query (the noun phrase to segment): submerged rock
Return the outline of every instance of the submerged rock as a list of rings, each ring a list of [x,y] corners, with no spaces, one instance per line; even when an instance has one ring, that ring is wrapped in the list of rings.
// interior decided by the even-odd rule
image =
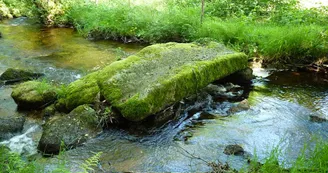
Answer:
[[[98,86],[96,78],[98,77],[97,72],[96,73],[92,73],[83,78],[72,83],[67,87],[67,92],[64,98],[58,100],[58,101],[55,106],[56,106],[56,109],[61,111],[68,112],[76,107],[80,105],[87,104],[92,104],[98,102],[99,102],[99,96],[100,90]]]
[[[220,95],[224,95],[227,91],[227,90],[224,86],[220,85],[216,85],[210,84],[204,88],[204,92],[205,91],[209,94],[213,96]]]
[[[101,70],[93,73],[69,85],[65,98],[60,99],[56,107],[70,110],[82,104],[89,104],[94,103],[99,92],[111,105],[121,113],[123,117],[131,121],[140,121],[162,110],[166,107],[196,92],[210,83],[247,67],[247,58],[245,54],[236,52],[229,50],[220,44],[214,42],[210,42],[205,45],[199,45],[192,43],[170,43],[153,45],[145,48],[138,53],[120,61],[115,62]]]
[[[18,85],[14,88],[12,93],[11,95],[14,100],[17,104],[19,108],[31,110],[29,109],[36,109],[43,108],[48,105],[49,105],[55,101],[57,96],[55,89],[55,88],[46,83],[42,82],[34,81],[27,81],[29,82],[22,83]]]
[[[235,113],[247,110],[251,109],[250,108],[250,107],[249,103],[247,99],[244,100],[233,106],[228,110],[228,113],[232,114]]]
[[[252,82],[251,81],[253,78],[254,80],[253,70],[251,68],[248,68],[241,70],[226,77],[220,80],[221,83],[234,83],[240,85],[244,85]]]
[[[25,120],[24,116],[23,116],[19,114],[16,114],[11,116],[7,115],[0,115],[0,141],[8,138],[12,137],[12,134],[18,132],[22,131]]]
[[[38,78],[44,75],[45,74],[39,73],[35,73],[33,72],[20,69],[8,68],[5,72],[0,75],[0,81],[4,81],[5,84],[10,84],[12,83],[24,81],[31,80]],[[1,37],[1,32],[0,34],[0,39]]]
[[[60,151],[61,143],[62,141],[67,149],[73,148],[81,144],[87,140],[87,139],[95,137],[102,129],[99,127],[95,110],[94,110],[87,105],[81,105],[73,110],[67,115],[57,115],[51,118],[43,127],[44,130],[38,146],[38,149],[43,152],[49,154],[56,154]]]
[[[227,155],[242,155],[244,154],[244,150],[240,145],[234,144],[236,145],[227,145],[225,148],[223,153]]]
[[[319,116],[317,115],[310,115],[310,121],[313,122],[322,123],[323,122],[327,122],[327,119]]]

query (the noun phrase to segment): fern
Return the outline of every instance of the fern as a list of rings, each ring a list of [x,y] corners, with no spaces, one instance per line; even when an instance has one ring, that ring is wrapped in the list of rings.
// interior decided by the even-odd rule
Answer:
[[[103,152],[97,152],[99,153],[94,153],[94,156],[91,157],[86,160],[85,161],[85,162],[80,165],[80,168],[83,169],[83,173],[88,173],[89,171],[91,172],[95,171],[93,167],[96,167],[98,165],[100,157],[101,157],[102,153]]]

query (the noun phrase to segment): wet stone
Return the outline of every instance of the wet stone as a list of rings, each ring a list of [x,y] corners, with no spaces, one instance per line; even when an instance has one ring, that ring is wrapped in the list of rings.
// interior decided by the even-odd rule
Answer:
[[[49,106],[44,109],[44,115],[45,117],[49,117],[55,115],[56,111],[55,105],[53,104]]]
[[[215,113],[205,112],[203,112],[199,115],[198,120],[205,120],[214,119],[220,115],[213,114]]]
[[[81,105],[73,110],[67,115],[57,115],[53,117],[49,120],[46,123],[43,127],[44,130],[38,146],[39,150],[47,154],[58,154],[62,143],[62,141],[67,149],[75,148],[83,143],[89,139],[94,137],[103,130],[98,126],[98,122],[96,114],[96,111],[91,108],[87,105]]]
[[[227,145],[225,148],[223,153],[227,155],[242,155],[244,154],[244,150],[240,145],[234,144],[236,145]]]
[[[27,110],[44,108],[46,106],[53,103],[56,99],[56,92],[55,88],[46,83],[35,81],[27,81],[29,82],[22,83],[18,85],[14,88],[12,93],[11,95],[14,100],[17,104],[20,109],[25,109]]]
[[[317,115],[310,115],[310,121],[313,122],[319,123],[326,122],[327,122],[327,119],[319,116]]]
[[[24,116],[23,116],[19,114],[14,114],[16,115],[0,115],[0,141],[12,137],[13,133],[19,132],[22,131],[25,120]]]
[[[232,114],[235,113],[248,110],[250,109],[250,107],[249,103],[247,99],[244,99],[244,100],[240,102],[236,105],[233,105],[228,111],[228,113]]]
[[[10,84],[18,82],[31,80],[36,79],[44,75],[45,74],[39,73],[33,73],[35,72],[20,69],[8,68],[5,72],[0,75],[0,81],[2,81],[6,84]]]

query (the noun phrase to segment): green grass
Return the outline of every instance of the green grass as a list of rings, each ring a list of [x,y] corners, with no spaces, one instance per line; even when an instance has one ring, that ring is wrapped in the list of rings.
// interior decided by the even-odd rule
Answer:
[[[232,20],[226,21],[215,19],[205,21],[193,38],[196,39],[206,37],[215,39],[233,47],[238,50],[246,53],[251,56],[262,56],[266,62],[273,63],[310,63],[327,55],[328,53],[328,33],[325,26],[315,25],[288,25],[283,26],[275,24],[271,24],[250,22],[246,22],[243,20]]]
[[[316,142],[315,146],[311,147],[307,144],[305,144],[303,149],[300,152],[297,159],[288,167],[283,163],[279,162],[279,157],[281,156],[281,152],[278,147],[274,148],[269,155],[265,160],[263,164],[259,163],[258,159],[256,156],[252,159],[250,164],[248,168],[244,168],[239,172],[248,173],[309,173],[307,172],[316,173],[323,173],[328,172],[328,142],[317,139],[313,141]]]
[[[5,147],[0,145],[0,173],[40,173],[45,172],[46,168],[45,167],[44,161],[34,160],[28,160],[27,158],[23,158],[21,157],[17,154],[9,151],[9,149]],[[62,150],[61,151],[57,157],[57,162],[54,163],[51,173],[70,173],[69,169],[67,167],[67,163],[68,165],[69,161],[65,156],[65,152],[66,151]],[[80,165],[80,169],[81,169],[83,173],[91,172],[95,172],[95,168],[96,168],[102,153],[103,152],[97,152],[99,153],[94,153],[94,155],[87,159],[82,163]]]

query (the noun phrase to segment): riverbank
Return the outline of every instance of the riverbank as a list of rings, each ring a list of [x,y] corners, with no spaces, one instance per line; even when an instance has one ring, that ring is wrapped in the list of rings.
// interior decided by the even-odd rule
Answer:
[[[246,53],[251,57],[257,57],[263,60],[265,64],[280,66],[286,64],[309,64],[313,63],[320,66],[327,63],[328,45],[328,32],[326,27],[328,19],[327,10],[325,7],[308,9],[300,8],[295,1],[286,2],[282,1],[272,2],[266,5],[259,2],[254,4],[246,2],[231,6],[226,2],[215,1],[206,3],[204,9],[204,16],[201,21],[200,16],[201,12],[199,3],[191,0],[181,2],[169,0],[153,5],[130,3],[127,1],[101,1],[97,4],[94,2],[86,2],[82,3],[77,0],[58,2],[49,1],[48,3],[41,1],[34,2],[33,7],[28,14],[25,10],[17,10],[30,15],[38,16],[39,20],[46,25],[53,26],[67,27],[72,26],[84,37],[95,40],[103,39],[116,40],[126,43],[134,42],[151,43],[160,43],[173,41],[178,42],[189,42],[206,39],[215,40],[235,49]],[[27,5],[18,5],[16,3],[11,11],[25,7]]]

